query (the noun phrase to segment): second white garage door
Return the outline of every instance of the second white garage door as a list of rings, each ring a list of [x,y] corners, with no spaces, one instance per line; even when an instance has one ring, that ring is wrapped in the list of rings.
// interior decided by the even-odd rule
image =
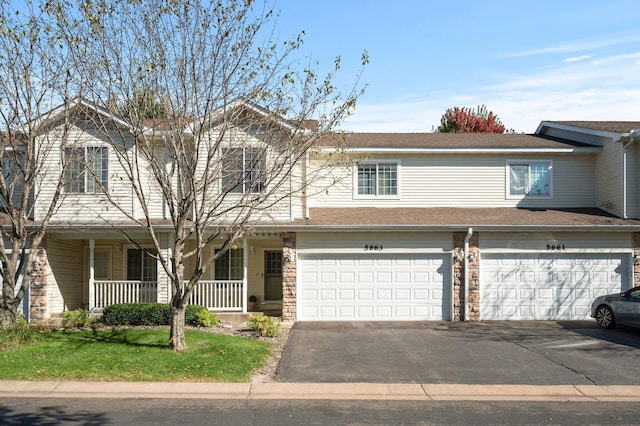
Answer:
[[[480,288],[481,296],[480,303],[482,320],[564,320],[589,319],[591,301],[599,295],[618,292],[628,287],[627,278],[629,272],[627,259],[628,255],[620,254],[522,254],[514,255],[484,254],[481,261]]]
[[[316,254],[301,256],[298,284],[298,320],[435,320],[450,319],[451,294],[443,289],[450,287],[450,272],[449,257],[444,255],[380,254],[345,254],[339,255]]]

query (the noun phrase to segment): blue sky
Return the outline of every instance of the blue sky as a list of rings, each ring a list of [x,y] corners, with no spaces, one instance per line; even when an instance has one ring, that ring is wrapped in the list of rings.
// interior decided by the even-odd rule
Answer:
[[[371,59],[361,80],[369,86],[359,101],[355,113],[341,126],[344,130],[362,132],[430,132],[447,108],[458,106],[474,107],[483,104],[496,113],[507,127],[519,132],[534,132],[541,120],[640,120],[640,3],[636,0],[498,0],[478,1],[460,0],[453,2],[425,0],[277,0],[276,7],[280,12],[277,29],[283,39],[303,30],[306,34],[302,54],[329,65],[338,54],[344,59],[338,86],[346,87],[356,76],[362,51],[367,49]]]

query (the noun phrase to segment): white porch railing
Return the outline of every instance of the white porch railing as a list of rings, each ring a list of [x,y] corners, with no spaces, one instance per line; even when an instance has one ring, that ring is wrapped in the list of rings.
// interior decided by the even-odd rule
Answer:
[[[189,304],[198,305],[202,305],[212,310],[221,311],[243,311],[243,280],[233,281],[205,281],[201,280],[194,288],[189,300]]]
[[[94,285],[90,303],[90,309],[97,308],[103,308],[108,305],[126,303],[154,303],[158,301],[158,282],[125,280],[121,281],[107,281],[95,280]],[[192,292],[188,304],[202,305],[212,310],[221,311],[243,311],[243,280],[236,281],[199,281]]]
[[[125,303],[150,303],[157,302],[158,298],[158,286],[156,282],[148,281],[134,281],[130,280],[124,281],[100,281],[96,280],[93,295],[94,299],[91,308],[103,308],[107,305]]]

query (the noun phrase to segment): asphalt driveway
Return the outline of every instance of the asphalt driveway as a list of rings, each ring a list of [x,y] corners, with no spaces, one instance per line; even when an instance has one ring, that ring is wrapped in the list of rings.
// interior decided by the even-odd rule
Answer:
[[[489,321],[477,322],[298,322],[292,328],[275,377],[278,382],[365,383],[418,383],[572,385],[586,384],[609,385],[640,385],[640,329],[621,327],[611,330],[602,330],[592,321]]]

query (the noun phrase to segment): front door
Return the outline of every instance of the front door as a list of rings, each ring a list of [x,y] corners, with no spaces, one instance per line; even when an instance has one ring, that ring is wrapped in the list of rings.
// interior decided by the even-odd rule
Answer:
[[[265,251],[265,294],[264,296],[266,301],[278,301],[282,300],[282,251]]]

